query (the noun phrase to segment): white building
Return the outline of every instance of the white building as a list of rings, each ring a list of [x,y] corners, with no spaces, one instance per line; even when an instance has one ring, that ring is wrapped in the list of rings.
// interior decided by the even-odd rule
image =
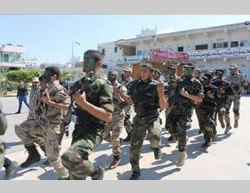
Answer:
[[[99,44],[97,48],[105,54],[104,61],[109,65],[113,67],[117,66],[121,66],[128,63],[132,64],[141,61],[143,58],[148,57],[153,49],[159,49],[182,52],[185,52],[189,54],[191,60],[196,61],[197,67],[204,71],[217,68],[224,69],[228,72],[229,65],[236,63],[241,71],[247,75],[249,81],[250,79],[250,22],[244,22],[235,24],[212,27],[170,33],[158,34],[154,34],[152,30],[147,33],[151,33],[148,36],[146,31],[142,31],[142,34],[134,38],[120,40],[106,44]],[[114,52],[114,47],[119,51],[118,53]],[[107,45],[103,46],[100,45]]]
[[[15,45],[9,44],[5,44],[7,45],[2,45],[0,48],[0,71],[6,70],[8,68],[24,68],[25,66],[24,61],[23,63],[22,57],[24,53],[24,47],[21,45],[13,46]]]

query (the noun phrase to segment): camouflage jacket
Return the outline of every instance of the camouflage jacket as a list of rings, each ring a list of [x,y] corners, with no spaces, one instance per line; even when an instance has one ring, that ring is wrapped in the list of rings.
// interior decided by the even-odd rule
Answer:
[[[195,105],[195,102],[181,95],[180,92],[183,88],[185,91],[189,91],[187,92],[192,95],[204,97],[204,92],[203,87],[199,80],[195,78],[190,79],[185,77],[184,77],[177,81],[177,84],[174,96],[173,97],[173,101],[175,108],[175,109],[179,109],[181,111],[186,109],[190,109],[192,110]]]
[[[69,105],[70,101],[70,99],[65,88],[61,85],[60,86],[59,81],[54,81],[54,83],[49,84],[47,90],[45,91],[49,94],[50,100],[56,103],[60,103],[64,104]],[[44,107],[42,111],[41,119],[48,123],[55,124],[60,124],[62,121],[64,117],[65,113],[63,110],[60,110],[56,108],[52,107],[48,105],[44,105]]]
[[[172,105],[173,97],[174,96],[177,84],[177,83],[179,79],[177,76],[171,76],[168,80],[167,85],[165,87],[165,95],[168,99],[169,105]]]
[[[104,109],[109,112],[113,113],[114,109],[113,102],[113,91],[111,83],[103,78],[102,78],[98,76],[93,76],[90,78],[85,78],[82,84],[82,90],[85,92],[86,96],[86,100],[90,103],[98,107],[100,107]],[[105,124],[106,123],[102,121],[92,115],[77,105],[75,103],[73,106],[74,110],[74,114],[76,117],[76,124],[80,124],[89,125],[91,129],[103,128]],[[80,84],[76,82],[75,84]]]
[[[244,89],[244,83],[245,85],[247,83],[247,79],[245,78],[243,74],[239,73],[238,73],[234,75],[229,75],[227,78],[227,80],[229,83],[232,89],[234,94],[242,94],[242,93]]]
[[[39,119],[41,114],[40,108],[40,104],[39,100],[41,91],[41,89],[37,88],[33,88],[30,94],[29,105],[29,109],[30,107],[29,112],[27,120],[28,118],[28,120],[35,119]]]
[[[159,83],[158,81],[152,80],[148,82],[145,82],[141,80],[136,80],[131,83],[130,89],[129,87],[128,91],[128,95],[131,96],[134,104],[134,109],[138,117],[144,117],[152,115],[159,116],[159,102],[157,90],[157,86]]]

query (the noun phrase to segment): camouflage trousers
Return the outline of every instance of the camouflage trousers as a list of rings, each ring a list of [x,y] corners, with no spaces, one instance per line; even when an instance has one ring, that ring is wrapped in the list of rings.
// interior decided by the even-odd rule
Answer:
[[[89,159],[90,154],[93,153],[96,148],[99,144],[101,144],[103,137],[103,129],[93,129],[89,127],[87,126],[89,125],[76,124],[75,129],[73,133],[73,138],[71,147],[62,155],[62,162],[65,167],[69,170],[69,175],[71,180],[83,180],[88,176],[89,176],[95,171],[95,167],[94,165]]]
[[[121,147],[120,136],[124,127],[125,112],[123,109],[122,111],[114,112],[112,116],[112,122],[105,128],[104,135],[103,139],[106,141],[111,142],[112,146],[112,151],[114,156],[119,156],[121,152]],[[111,135],[110,133],[111,131]]]
[[[218,109],[217,107],[216,116],[216,123],[217,121],[217,117],[222,127],[224,124],[224,120],[226,120],[226,110],[225,105],[219,105]]]
[[[61,147],[59,143],[61,131],[60,126],[60,124],[49,124],[45,123],[43,126],[44,132],[45,145],[46,149],[46,154],[51,165],[54,169],[59,177],[60,178],[67,178],[68,176],[68,172],[67,170],[62,164],[60,155]]]
[[[204,136],[205,141],[209,141],[211,138],[213,139],[217,133],[216,128],[216,111],[214,110],[209,111],[203,110],[201,108],[200,126]]]
[[[177,139],[178,143],[178,148],[180,152],[181,152],[185,151],[186,147],[187,140],[186,136],[186,130],[190,129],[192,120],[191,119],[193,111],[193,109],[187,109],[176,111],[174,108],[169,115],[168,118],[169,131],[172,136]]]
[[[133,120],[133,128],[131,137],[130,156],[130,161],[132,168],[132,172],[135,173],[140,173],[139,161],[140,157],[141,148],[143,144],[144,137],[146,136],[146,132],[148,131],[148,135],[152,148],[161,148],[161,136],[160,121],[159,117],[146,117],[140,118],[142,117],[135,116]]]
[[[226,102],[226,107],[225,105],[226,109],[226,123],[230,125],[230,110],[233,102],[233,110],[235,118],[237,118],[238,119],[240,115],[239,111],[240,109],[240,101],[241,95],[237,94],[239,95],[232,95],[228,96]]]
[[[15,125],[15,132],[17,135],[21,140],[25,146],[30,146],[34,144],[38,144],[40,146],[45,146],[45,142],[43,134],[43,127],[42,129],[43,122],[40,120],[27,120],[18,125]]]
[[[3,167],[4,163],[4,158],[5,146],[3,141],[1,139],[0,141],[0,169]]]
[[[200,114],[202,114],[200,105],[198,104],[195,105],[195,109],[196,115],[198,120],[199,128],[202,129],[202,124],[201,126],[202,122],[201,124],[202,120],[202,115]]]
[[[130,106],[125,107],[125,114],[124,125],[125,129],[128,134],[131,134],[133,128],[133,124],[130,120],[132,111],[132,105],[128,105]]]

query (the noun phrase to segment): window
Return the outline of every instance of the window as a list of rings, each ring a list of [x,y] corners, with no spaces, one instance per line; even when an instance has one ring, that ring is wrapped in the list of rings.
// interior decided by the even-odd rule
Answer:
[[[184,47],[183,46],[179,46],[181,47],[178,47],[178,52],[183,52],[184,51]]]
[[[105,49],[102,49],[102,55],[105,55]]]
[[[114,49],[115,54],[116,52],[117,54],[118,49],[116,46]]]
[[[201,45],[197,45],[195,46],[195,50],[207,50],[208,48],[208,44],[203,44]]]
[[[231,43],[231,47],[238,47],[239,46],[239,42],[237,41],[232,41]]]
[[[241,40],[240,43],[240,47],[244,47],[247,46],[248,41],[246,40]]]
[[[214,43],[213,46],[214,49],[221,48],[227,48],[228,46],[228,42],[216,42],[218,43]]]
[[[138,50],[137,53],[138,56],[141,56],[142,55],[142,51],[140,50]]]

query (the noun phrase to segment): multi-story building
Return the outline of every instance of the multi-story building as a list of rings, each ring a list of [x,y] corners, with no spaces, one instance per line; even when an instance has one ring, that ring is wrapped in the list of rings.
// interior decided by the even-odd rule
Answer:
[[[250,81],[250,22],[244,22],[235,24],[212,27],[176,32],[171,33],[157,34],[152,31],[150,35],[140,35],[135,38],[119,40],[109,44],[119,50],[119,54],[113,55],[115,54],[114,49],[109,49],[109,51],[99,45],[98,47],[105,55],[104,61],[106,61],[107,65],[111,65],[110,61],[112,60],[112,66],[121,66],[128,63],[130,64],[137,63],[146,57],[148,57],[153,49],[161,49],[176,52],[185,52],[189,54],[189,58],[197,64],[197,67],[204,71],[218,68],[225,69],[227,74],[230,63],[231,64],[237,64],[239,68],[248,78]],[[114,51],[111,54],[110,51]]]
[[[24,53],[24,47],[21,45],[14,46],[11,44],[5,44],[7,45],[2,45],[0,48],[0,71],[4,71],[9,68],[24,68],[25,66],[24,62],[23,61],[22,56]]]

